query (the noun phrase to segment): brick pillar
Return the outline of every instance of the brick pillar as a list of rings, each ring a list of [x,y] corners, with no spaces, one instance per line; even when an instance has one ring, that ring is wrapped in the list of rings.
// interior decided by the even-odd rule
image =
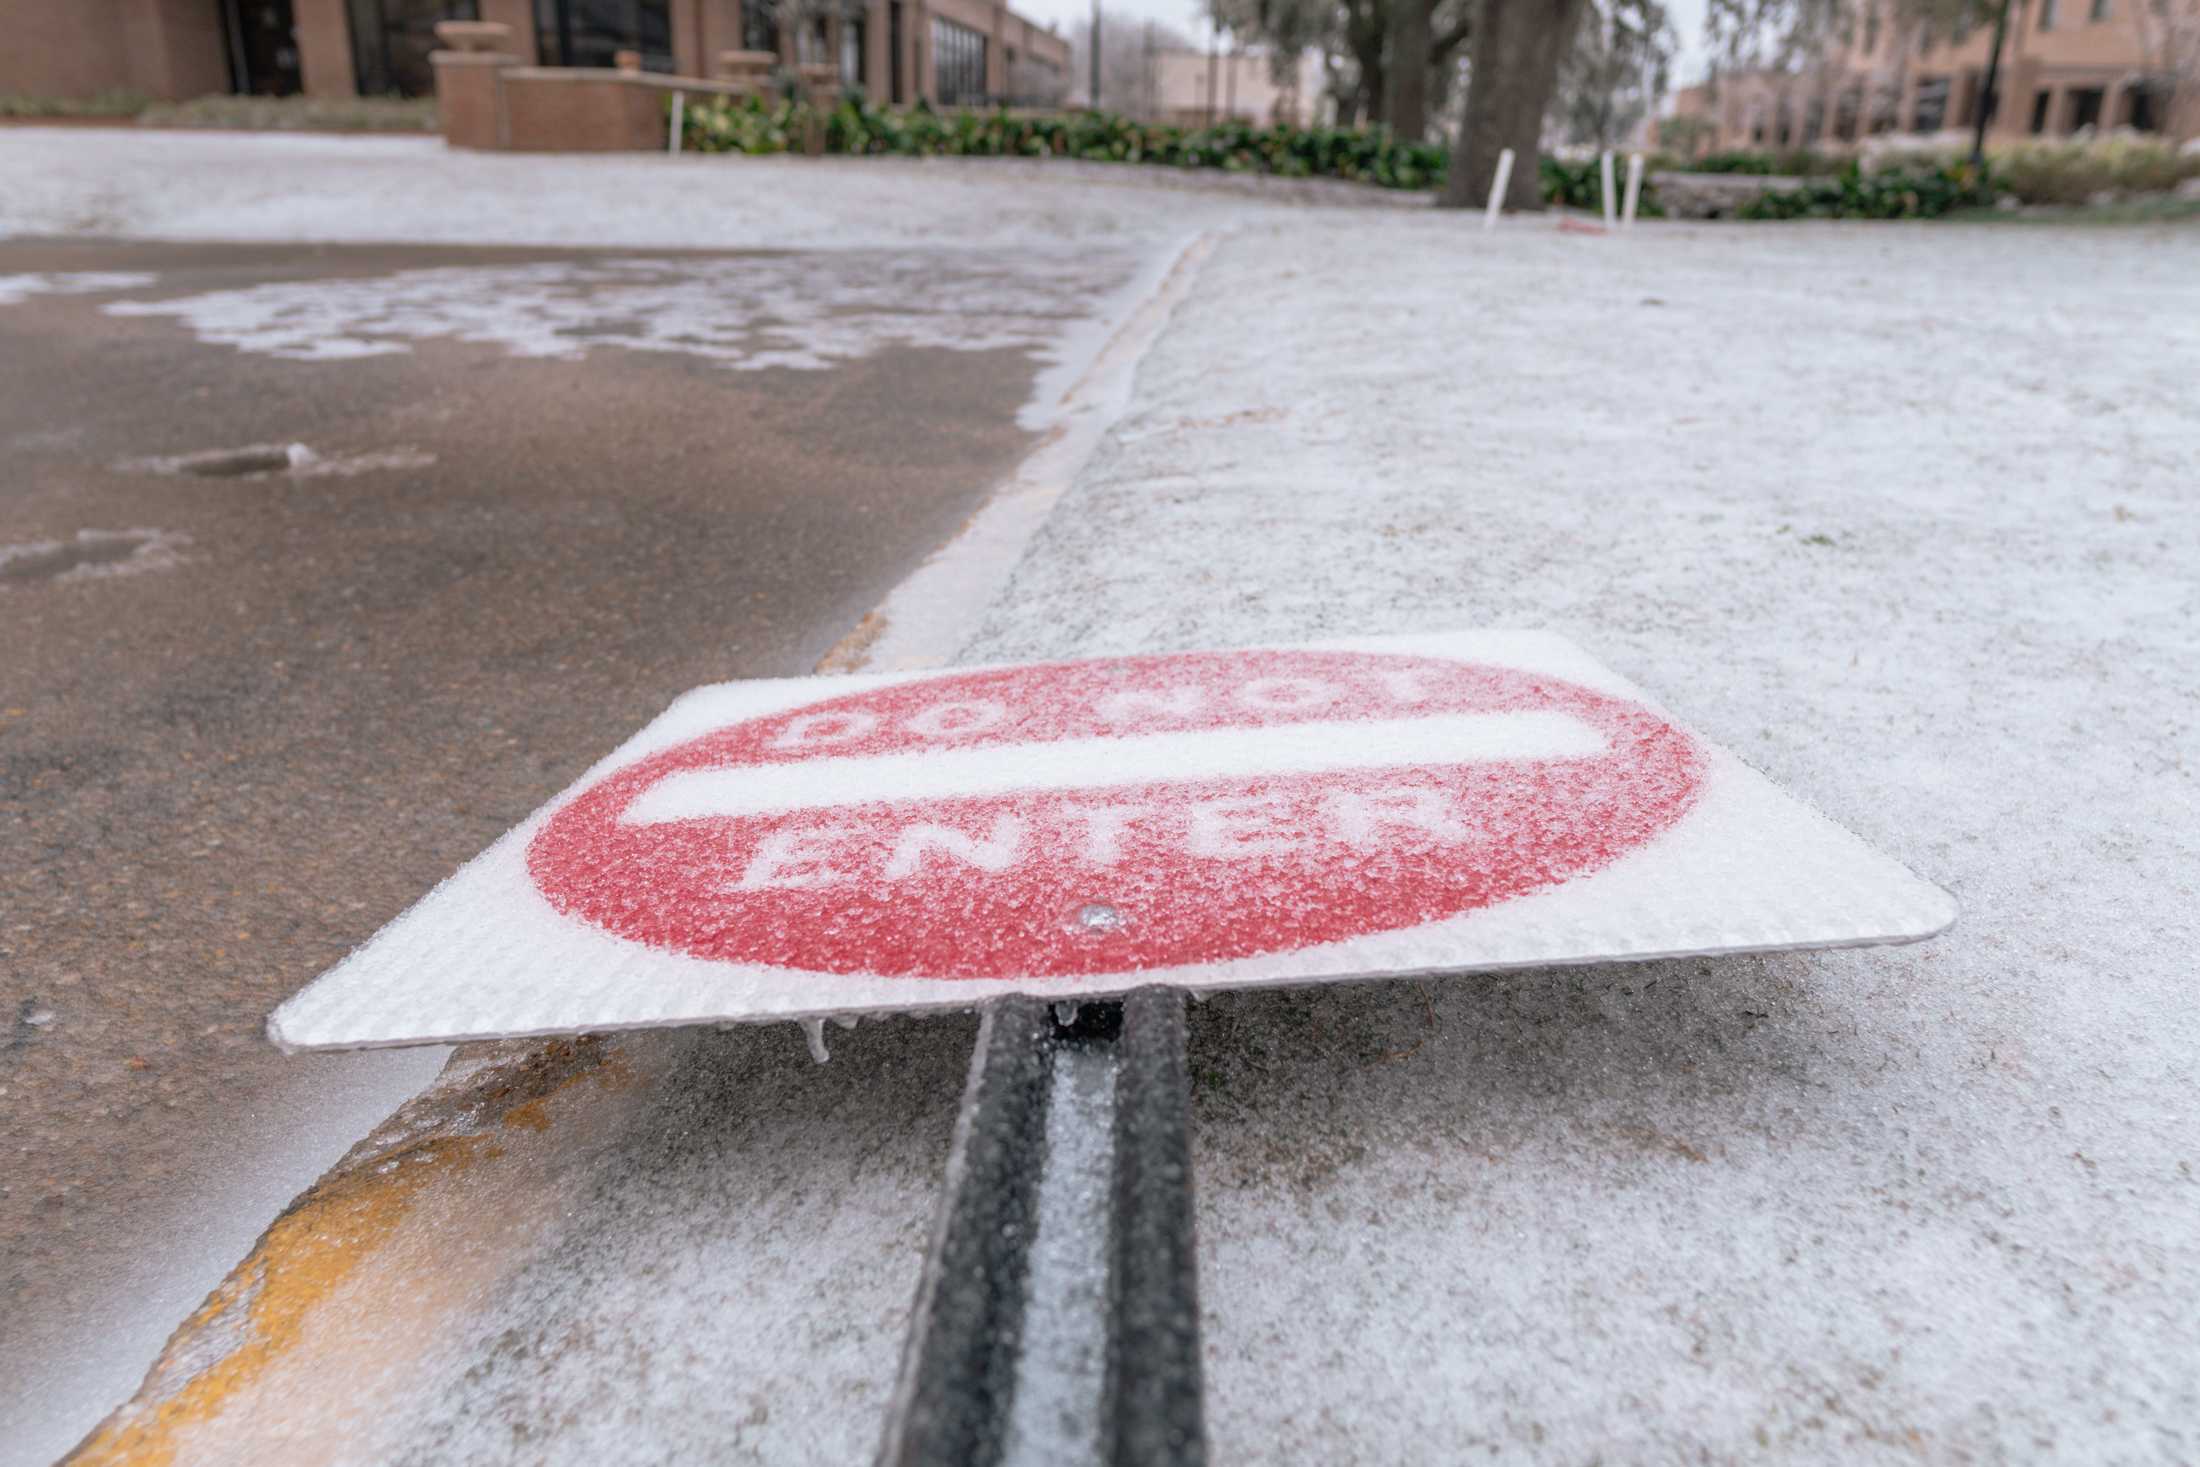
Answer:
[[[890,54],[889,13],[887,0],[871,0],[865,18],[864,84],[868,98],[873,105],[885,107],[891,98],[891,67],[894,59]]]
[[[345,0],[293,0],[294,36],[299,49],[303,91],[310,96],[339,98],[357,96],[357,77],[351,43],[349,17]]]
[[[2032,63],[2017,61],[2006,55],[1997,82],[1998,103],[1996,113],[1989,127],[1989,140],[2001,142],[2017,141],[2027,135],[2034,84]],[[1984,105],[1984,82],[1982,77],[1981,105]]]
[[[1919,95],[1922,78],[1914,69],[1904,76],[1896,111],[1896,132],[1905,134],[1915,132]]]
[[[2100,116],[2097,125],[2097,131],[2105,132],[2119,124],[2118,113],[2125,99],[2126,87],[2121,80],[2105,83]]]
[[[435,77],[438,120],[447,146],[495,151],[506,146],[500,79],[502,70],[517,65],[517,57],[504,53],[439,51],[430,54]]]

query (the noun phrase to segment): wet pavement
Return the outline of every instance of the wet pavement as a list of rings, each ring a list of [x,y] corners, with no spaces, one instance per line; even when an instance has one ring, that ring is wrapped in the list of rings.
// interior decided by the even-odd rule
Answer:
[[[65,1417],[86,1426],[131,1387],[178,1316],[237,1259],[272,1209],[235,1191],[257,1187],[278,1206],[363,1130],[329,1115],[375,1115],[434,1073],[435,1055],[282,1058],[261,1037],[265,1013],[690,686],[721,678],[806,672],[896,581],[957,528],[1031,441],[1016,419],[1041,364],[1032,343],[1077,310],[1059,294],[1027,301],[1023,328],[893,330],[893,292],[862,291],[891,261],[837,256],[813,286],[781,256],[592,255],[545,251],[14,242],[0,245],[0,793],[9,853],[0,875],[0,1301],[0,1378],[17,1381],[6,1461]],[[503,327],[469,332],[402,309],[407,280],[435,280],[441,310],[468,309],[467,275],[555,290],[554,357]],[[809,360],[777,366],[720,321],[689,343],[660,330],[683,278],[740,279],[749,261],[773,289],[740,309],[785,323],[771,349]],[[973,303],[1033,293],[983,260],[940,257]],[[629,287],[637,271],[658,291],[608,326],[566,307]],[[315,345],[384,296],[392,306],[371,334],[315,357]],[[149,1298],[175,1277],[196,1279],[180,1302]]]

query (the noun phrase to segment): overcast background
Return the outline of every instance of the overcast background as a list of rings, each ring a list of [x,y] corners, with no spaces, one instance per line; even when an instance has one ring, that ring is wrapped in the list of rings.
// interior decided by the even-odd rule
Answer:
[[[1686,85],[1702,80],[1706,55],[1703,37],[1706,0],[1666,0],[1680,45],[1674,70],[1674,86]],[[1204,40],[1207,34],[1204,7],[1195,0],[1106,0],[1105,8],[1108,15],[1169,23]],[[1090,16],[1091,0],[1014,0],[1013,8],[1031,18],[1067,33],[1074,21]]]

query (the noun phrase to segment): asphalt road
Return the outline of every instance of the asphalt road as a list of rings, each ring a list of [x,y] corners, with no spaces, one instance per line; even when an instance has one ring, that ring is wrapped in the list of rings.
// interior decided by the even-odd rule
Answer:
[[[1036,372],[1029,346],[867,341],[821,367],[733,370],[707,353],[597,346],[572,359],[519,356],[509,341],[422,333],[385,353],[300,361],[226,343],[204,317],[108,314],[115,292],[29,293],[0,308],[0,805],[7,826],[0,918],[0,1370],[25,1433],[84,1427],[132,1385],[177,1316],[153,1279],[217,1279],[250,1240],[200,1228],[204,1218],[270,1215],[234,1195],[239,1178],[284,1198],[354,1137],[327,1115],[371,1113],[433,1073],[432,1057],[284,1058],[261,1038],[265,1013],[690,686],[722,678],[804,672],[972,509],[1029,444],[1015,417]],[[587,305],[598,258],[571,251],[0,243],[0,275],[150,274],[127,294],[140,303],[297,285],[265,311],[295,315],[313,287],[471,269],[492,299],[515,268],[577,266],[566,302]],[[216,461],[211,475],[148,462],[298,442],[312,457]],[[726,256],[650,256],[657,277],[748,268]],[[825,291],[803,328],[827,339],[843,324],[845,292]],[[631,338],[633,321],[563,326],[570,337]],[[805,289],[785,256],[758,258],[782,291]],[[349,286],[323,304],[339,316],[362,298]],[[467,280],[444,276],[446,297],[471,301]],[[868,269],[859,255],[820,272]]]

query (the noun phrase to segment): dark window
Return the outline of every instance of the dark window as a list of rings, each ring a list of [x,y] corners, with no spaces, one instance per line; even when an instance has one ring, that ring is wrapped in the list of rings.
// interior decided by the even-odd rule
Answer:
[[[1866,54],[1876,52],[1880,33],[1880,17],[1878,9],[1875,5],[1867,13],[1865,25],[1865,36],[1863,49]]]
[[[932,34],[935,68],[935,85],[939,102],[944,105],[965,105],[983,102],[987,97],[986,58],[987,38],[979,32],[945,19],[934,17]]]
[[[2056,18],[2057,0],[2041,0],[2037,30],[2045,32],[2053,29]]]
[[[2052,91],[2042,90],[2036,93],[2029,129],[2032,134],[2040,134],[2045,132],[2053,96]]]
[[[904,39],[904,6],[901,0],[889,0],[888,70],[889,86],[889,99],[892,105],[902,105],[906,102]]]
[[[439,46],[433,28],[439,20],[478,20],[477,0],[348,0],[356,85],[361,95],[425,96],[433,93],[434,79],[428,55]]]
[[[639,51],[645,70],[672,71],[670,0],[536,0],[538,48],[544,65],[607,68],[614,65],[617,51]]]
[[[777,54],[779,50],[779,34],[777,20],[777,7],[773,0],[742,0],[740,8],[742,28],[742,47],[749,50]]]
[[[2148,86],[2137,86],[2126,92],[2127,125],[2138,132],[2154,132],[2161,129],[2154,91]]]
[[[2099,127],[2105,97],[2103,89],[2097,88],[2077,89],[2071,93],[2072,105],[2071,130]]]
[[[2097,23],[2110,19],[2111,9],[2111,0],[2091,0],[2089,11],[2089,21]]]
[[[1921,78],[1917,90],[1914,117],[1914,130],[1921,133],[1939,132],[1945,124],[1950,83],[1947,77]]]
[[[300,58],[295,35],[292,0],[224,0],[224,17],[232,86],[235,92],[258,95],[292,95],[302,88]]]

